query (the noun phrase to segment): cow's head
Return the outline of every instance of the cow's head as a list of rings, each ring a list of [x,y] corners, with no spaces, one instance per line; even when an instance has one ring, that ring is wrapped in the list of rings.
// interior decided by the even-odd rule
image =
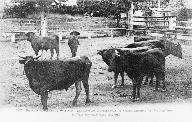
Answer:
[[[167,40],[165,44],[166,48],[165,49],[168,54],[171,54],[179,58],[182,58],[182,48],[181,44],[177,42],[178,43],[168,41]]]
[[[29,32],[25,34],[27,37],[27,41],[30,41],[31,43],[31,39],[35,36],[35,33],[33,32]]]
[[[102,56],[105,50],[97,50],[97,54],[101,55]]]
[[[121,63],[121,56],[118,50],[116,49],[114,49],[111,53],[112,56],[110,60],[110,64],[108,68],[108,71],[111,72],[116,70],[116,67],[120,66],[117,64]]]
[[[38,55],[33,57],[34,56],[25,56],[19,53],[18,52],[18,56],[23,59],[19,60],[19,63],[22,64],[26,64],[30,62],[35,60],[36,59],[37,59],[42,56],[42,53]]]
[[[175,55],[180,58],[182,58],[182,48],[180,43],[177,43],[177,45],[176,43],[173,51],[177,52],[176,53]],[[173,52],[173,54],[174,54],[174,53]]]

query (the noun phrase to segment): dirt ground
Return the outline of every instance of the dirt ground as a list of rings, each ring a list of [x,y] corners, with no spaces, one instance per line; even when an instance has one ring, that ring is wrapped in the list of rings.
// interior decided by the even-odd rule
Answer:
[[[116,37],[114,38],[108,37],[104,38],[80,39],[80,45],[78,49],[78,55],[85,55],[89,57],[93,64],[91,70],[89,81],[90,89],[90,95],[92,103],[88,105],[85,105],[85,95],[84,88],[82,89],[81,94],[78,100],[78,105],[75,107],[70,106],[75,95],[75,89],[74,85],[70,87],[67,93],[65,90],[59,91],[53,91],[49,93],[48,105],[49,111],[63,111],[67,109],[82,108],[110,107],[131,106],[154,104],[169,104],[192,103],[192,84],[191,80],[192,76],[192,45],[182,43],[183,55],[183,59],[180,59],[171,55],[166,58],[166,85],[168,90],[165,92],[159,92],[153,91],[153,87],[147,86],[142,86],[141,91],[141,101],[135,102],[131,102],[129,98],[131,94],[132,88],[132,84],[130,79],[125,75],[125,86],[112,89],[111,87],[114,80],[113,73],[107,71],[108,66],[103,62],[101,56],[96,54],[97,50],[101,49],[110,48],[111,46],[115,46],[120,47],[130,43],[133,41],[131,38],[123,37]],[[25,75],[23,75],[23,65],[19,64],[18,60],[17,51],[22,52],[26,52],[26,54],[34,54],[34,53],[29,42],[25,41],[22,41],[17,43],[5,42],[0,42],[0,99],[0,108],[9,110],[24,111],[42,111],[42,107],[40,103],[40,96],[37,95],[29,88],[28,81]],[[67,43],[60,43],[60,60],[67,58],[71,56],[70,50]],[[43,52],[43,56],[39,60],[49,60],[50,54],[49,50],[48,52]],[[120,77],[118,79],[118,85],[121,81]],[[54,59],[56,59],[56,55],[54,55]]]

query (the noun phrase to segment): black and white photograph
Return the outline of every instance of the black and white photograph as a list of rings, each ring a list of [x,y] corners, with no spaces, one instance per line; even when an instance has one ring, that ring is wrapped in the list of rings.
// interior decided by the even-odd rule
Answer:
[[[81,121],[88,122],[92,121],[96,122],[100,121],[145,122],[191,122],[192,104],[192,0],[0,0],[0,104],[1,122],[40,122],[45,121],[49,122],[58,121]]]

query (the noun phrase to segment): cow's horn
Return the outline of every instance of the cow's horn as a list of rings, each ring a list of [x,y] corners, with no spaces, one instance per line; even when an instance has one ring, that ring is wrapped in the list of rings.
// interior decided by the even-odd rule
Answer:
[[[111,48],[115,49],[114,48],[116,47],[111,46]]]
[[[23,55],[18,52],[17,51],[17,55],[21,58],[25,59],[27,57]]]
[[[43,50],[41,53],[36,56],[32,57],[35,59],[37,59],[42,56],[42,54]]]

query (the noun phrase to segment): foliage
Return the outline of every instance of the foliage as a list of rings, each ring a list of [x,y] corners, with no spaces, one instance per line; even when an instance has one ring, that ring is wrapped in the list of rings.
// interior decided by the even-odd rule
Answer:
[[[177,21],[187,21],[189,17],[189,14],[187,13],[189,13],[187,8],[185,7],[181,8],[178,12],[177,17]]]
[[[112,15],[113,16],[118,17],[116,16],[120,14],[120,12],[125,12],[129,10],[130,6],[131,5],[129,0],[99,0],[101,1],[95,0],[77,0],[77,6],[66,6],[66,5],[59,3],[54,4],[56,5],[52,5],[49,3],[44,3],[40,1],[38,2],[33,1],[25,2],[20,2],[20,4],[18,5],[8,6],[4,9],[4,13],[6,16],[13,17],[24,18],[31,14],[35,12],[36,13],[40,12],[43,8],[44,11],[49,10],[49,12],[53,13],[68,14],[74,15],[75,14],[83,14],[87,13],[89,14],[93,12],[99,12],[99,16],[108,17]],[[63,0],[65,1],[67,0]]]
[[[100,15],[106,17],[110,16],[111,15],[115,15],[118,11],[118,13],[123,12],[127,12],[130,8],[131,2],[128,0],[99,0],[101,1],[93,0],[77,0],[77,4],[79,8],[82,12],[82,13],[86,14],[84,13],[90,13],[95,11],[99,11]]]
[[[31,14],[35,11],[38,11],[38,8],[36,8],[34,2],[30,2],[26,3],[21,3],[18,5],[10,6],[6,6],[4,9],[4,16],[9,17],[14,17],[18,18],[16,17],[22,18],[26,18],[27,15]]]

